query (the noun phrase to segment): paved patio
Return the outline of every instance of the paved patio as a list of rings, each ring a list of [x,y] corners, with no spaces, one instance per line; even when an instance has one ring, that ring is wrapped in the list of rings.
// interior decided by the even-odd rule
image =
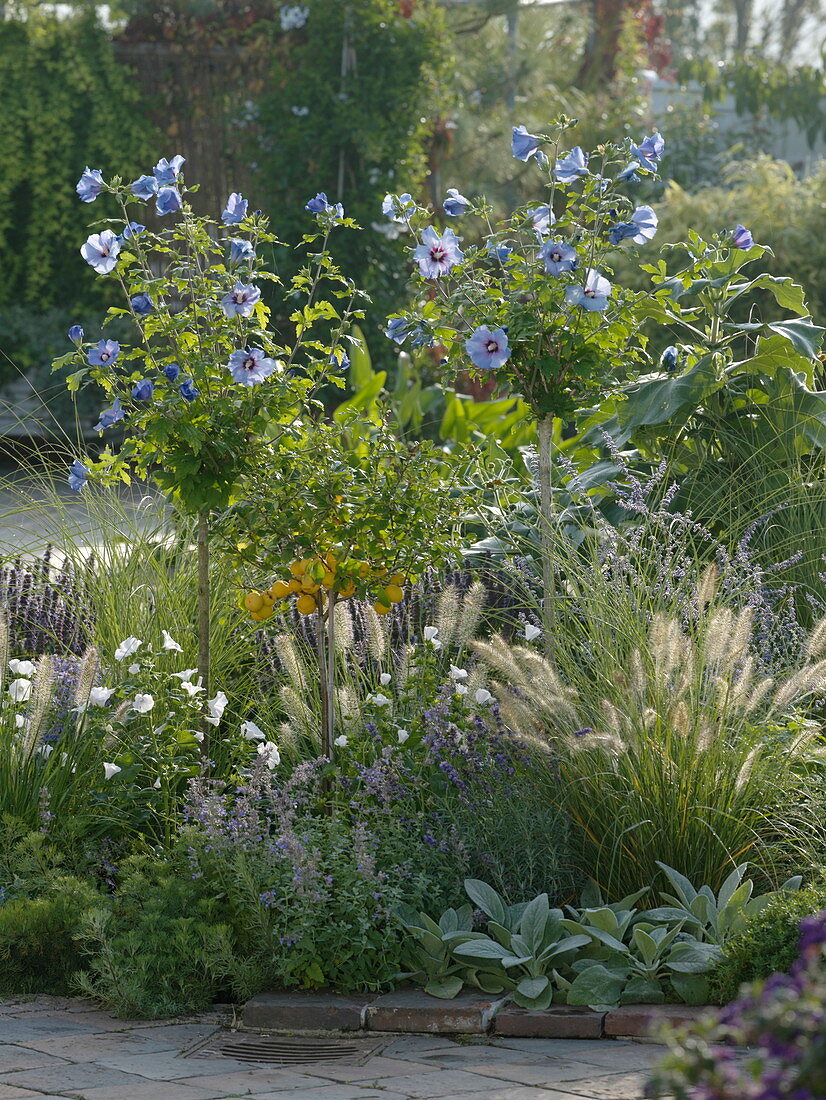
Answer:
[[[287,1095],[298,1100],[492,1100],[636,1100],[643,1097],[647,1073],[663,1048],[629,1041],[499,1038],[488,1041],[456,1041],[438,1036],[372,1036],[367,1045],[374,1049],[369,1055],[338,1063],[329,1061],[286,1067],[246,1063],[200,1049],[212,1047],[230,1018],[214,1012],[179,1022],[122,1021],[75,999],[42,998],[0,1001],[0,1100],[52,1100],[69,1097],[79,1100],[219,1100],[250,1095],[258,1100],[283,1100]]]

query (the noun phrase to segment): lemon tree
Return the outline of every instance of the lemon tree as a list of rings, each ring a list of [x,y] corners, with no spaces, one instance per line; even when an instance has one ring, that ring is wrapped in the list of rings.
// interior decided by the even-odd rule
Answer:
[[[255,470],[245,481],[245,496],[223,515],[220,528],[224,547],[237,560],[244,584],[239,591],[239,606],[263,624],[292,601],[300,614],[316,616],[318,645],[318,687],[322,703],[322,752],[332,759],[335,722],[334,608],[338,602],[355,598],[369,601],[380,616],[403,600],[405,587],[429,567],[438,567],[459,554],[459,528],[467,506],[471,455],[452,458],[428,442],[404,443],[381,420],[366,422],[352,417],[330,423],[309,420],[293,427],[292,446],[261,450]]]

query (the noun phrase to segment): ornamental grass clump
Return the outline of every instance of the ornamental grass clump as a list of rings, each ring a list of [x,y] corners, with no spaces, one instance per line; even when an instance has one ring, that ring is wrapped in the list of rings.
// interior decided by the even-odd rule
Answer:
[[[550,747],[568,812],[581,845],[582,867],[609,897],[617,897],[661,880],[658,860],[716,889],[735,865],[747,859],[771,880],[779,876],[799,837],[799,828],[791,823],[802,762],[813,749],[818,727],[807,719],[807,711],[826,687],[825,628],[823,621],[812,632],[800,667],[779,680],[763,673],[753,649],[753,612],[707,603],[693,627],[665,614],[654,615],[645,643],[633,649],[628,663],[600,680],[563,676],[544,656],[525,646],[512,647],[499,636],[474,643],[475,653],[490,667],[504,722],[528,743]],[[711,601],[714,585],[709,577],[700,601]]]

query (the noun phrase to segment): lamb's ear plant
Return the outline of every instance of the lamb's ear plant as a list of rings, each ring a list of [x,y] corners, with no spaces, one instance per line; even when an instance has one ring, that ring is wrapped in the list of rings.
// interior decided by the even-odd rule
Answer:
[[[72,368],[67,384],[73,392],[89,380],[101,386],[113,404],[103,410],[96,428],[102,433],[120,423],[127,435],[116,454],[107,446],[95,463],[76,460],[69,474],[69,485],[80,492],[89,477],[130,482],[133,476],[152,479],[186,514],[197,517],[199,670],[205,689],[209,691],[209,533],[211,516],[229,505],[264,435],[273,447],[344,353],[342,342],[357,311],[357,291],[333,263],[326,248],[329,234],[340,226],[353,227],[340,205],[308,203],[318,222],[318,232],[303,238],[309,259],[282,294],[292,308],[290,336],[278,336],[269,329],[270,311],[263,301],[260,283],[280,284],[263,264],[262,253],[278,242],[260,212],[249,213],[247,200],[233,192],[219,220],[194,214],[182,170],[184,157],[162,158],[152,171],[129,184],[116,176],[105,182],[99,170],[86,168],[76,188],[81,199],[89,204],[102,196],[114,214],[100,221],[81,249],[82,256],[100,276],[119,283],[126,308],[110,308],[106,320],[128,319],[139,338],[131,348],[109,339],[90,347],[78,325],[69,331],[76,350],[55,362],[55,368]],[[171,219],[169,227],[149,228],[135,221],[135,204],[154,203],[156,217]]]
[[[778,890],[753,896],[754,885],[751,879],[743,880],[748,864],[741,864],[735,868],[722,884],[716,895],[707,884],[695,889],[689,880],[674,869],[657,860],[658,865],[667,878],[673,893],[660,891],[660,898],[665,904],[649,911],[648,918],[658,921],[681,921],[691,933],[705,942],[724,946],[731,937],[742,931],[753,916],[762,911],[780,891],[798,891],[803,879],[799,875],[788,879]]]
[[[504,988],[511,990],[510,996],[520,1007],[546,1009],[554,999],[553,971],[570,963],[577,952],[590,943],[589,937],[581,932],[570,934],[561,910],[550,906],[547,894],[541,894],[525,904],[509,906],[487,885],[477,880],[468,880],[465,884],[466,891],[472,900],[483,899],[490,919],[488,926],[489,938],[459,942],[453,949],[455,954],[476,963],[495,962],[502,972]]]
[[[452,957],[451,948],[456,941],[454,937],[447,943],[447,937],[472,933],[472,909],[466,905],[457,910],[451,907],[441,914],[437,922],[409,906],[399,906],[395,911],[395,915],[409,935],[406,959],[407,970],[399,974],[399,980],[411,980],[423,986],[425,992],[435,997],[451,999],[460,993],[466,981],[467,966]]]

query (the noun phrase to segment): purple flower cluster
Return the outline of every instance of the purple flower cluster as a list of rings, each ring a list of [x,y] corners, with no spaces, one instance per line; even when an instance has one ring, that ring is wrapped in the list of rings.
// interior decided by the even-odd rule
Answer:
[[[701,1031],[700,1038],[678,1036],[679,1045],[654,1080],[654,1096],[668,1093],[691,1100],[821,1100],[826,1094],[826,910],[801,922],[800,954],[788,974],[777,974],[746,989],[743,995],[719,1013],[716,1020]],[[750,1047],[749,1059],[741,1058],[732,1047]]]
[[[7,622],[10,634],[10,648],[16,654],[38,655],[44,653],[80,656],[89,647],[92,624],[92,603],[89,595],[95,564],[90,561],[83,573],[78,573],[69,563],[56,570],[52,563],[52,550],[48,547],[39,560],[24,563],[20,558],[0,565],[0,609]]]

